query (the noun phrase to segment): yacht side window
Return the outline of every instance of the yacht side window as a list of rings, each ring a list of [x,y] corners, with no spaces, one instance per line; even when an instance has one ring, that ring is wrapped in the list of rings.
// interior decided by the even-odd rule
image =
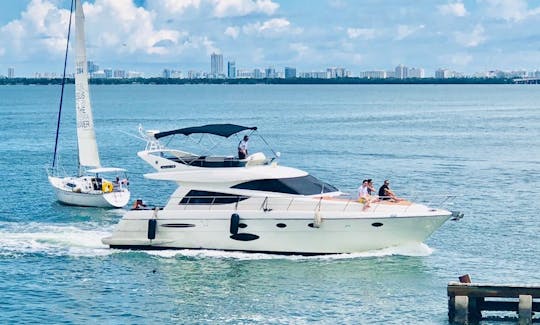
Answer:
[[[208,191],[191,190],[187,194],[180,202],[179,205],[188,204],[227,204],[239,202],[249,198],[250,197],[240,195],[225,193],[212,192]]]
[[[340,191],[333,186],[323,182],[310,175],[301,177],[274,179],[266,179],[256,180],[238,184],[231,188],[265,191],[301,195],[314,195]]]

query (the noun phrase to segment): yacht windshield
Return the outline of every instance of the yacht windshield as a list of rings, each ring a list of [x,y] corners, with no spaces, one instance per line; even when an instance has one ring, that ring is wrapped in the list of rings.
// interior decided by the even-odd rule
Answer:
[[[299,195],[313,195],[334,192],[338,192],[339,190],[333,186],[323,182],[308,174],[307,176],[291,178],[271,179],[266,179],[256,180],[238,184],[231,188],[241,189],[263,191],[283,193]]]
[[[191,190],[180,202],[179,204],[227,204],[239,202],[244,200],[248,198],[247,196],[242,196],[233,194],[213,192],[207,191]]]

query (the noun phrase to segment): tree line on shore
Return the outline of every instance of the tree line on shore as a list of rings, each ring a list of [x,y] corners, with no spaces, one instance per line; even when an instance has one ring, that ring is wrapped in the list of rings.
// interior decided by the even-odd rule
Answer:
[[[399,79],[395,78],[379,79],[357,78],[353,77],[328,79],[306,78],[292,78],[288,79],[278,78],[250,79],[193,79],[165,78],[156,77],[152,78],[129,78],[131,79],[100,78],[88,79],[91,84],[111,85],[124,84],[219,84],[283,84],[287,85],[298,84],[381,84],[509,84],[513,83],[513,79],[503,78],[447,78],[443,79],[435,78],[415,78]],[[0,78],[0,85],[60,85],[63,79],[57,78]],[[74,78],[66,78],[66,84],[74,84]]]

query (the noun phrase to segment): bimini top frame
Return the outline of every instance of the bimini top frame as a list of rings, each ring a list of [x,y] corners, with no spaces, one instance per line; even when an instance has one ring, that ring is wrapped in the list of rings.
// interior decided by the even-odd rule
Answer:
[[[257,127],[248,127],[232,124],[209,124],[203,126],[183,128],[169,131],[160,132],[155,134],[154,137],[157,139],[171,135],[180,134],[188,136],[195,133],[204,134],[209,134],[216,135],[228,138],[230,136],[243,131],[250,130],[254,131],[257,130]]]
[[[208,125],[190,127],[161,132],[154,130],[143,131],[145,130],[139,125],[139,132],[143,138],[147,141],[146,151],[158,151],[163,152],[167,151],[168,144],[163,144],[160,142],[161,138],[170,137],[169,143],[175,135],[182,135],[195,144],[202,152],[198,154],[193,154],[185,151],[190,157],[206,158],[207,156],[218,157],[221,155],[215,156],[213,151],[222,141],[216,141],[214,136],[228,138],[239,133],[247,131],[249,136],[254,134],[258,136],[270,150],[275,157],[268,159],[264,159],[270,162],[280,157],[280,152],[275,152],[265,139],[257,132],[258,127],[250,127],[233,124],[206,124]],[[209,142],[209,146],[203,145],[203,138]],[[199,138],[192,138],[197,134],[202,136]],[[227,156],[228,160],[233,157]],[[256,153],[256,154],[259,158],[260,154]]]

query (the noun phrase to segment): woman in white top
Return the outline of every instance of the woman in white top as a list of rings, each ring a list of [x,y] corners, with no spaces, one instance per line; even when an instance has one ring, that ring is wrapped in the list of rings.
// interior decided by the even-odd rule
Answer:
[[[363,209],[366,209],[370,207],[371,197],[369,193],[369,191],[368,180],[363,180],[362,184],[358,189],[358,199],[360,203],[364,203],[364,205]]]

